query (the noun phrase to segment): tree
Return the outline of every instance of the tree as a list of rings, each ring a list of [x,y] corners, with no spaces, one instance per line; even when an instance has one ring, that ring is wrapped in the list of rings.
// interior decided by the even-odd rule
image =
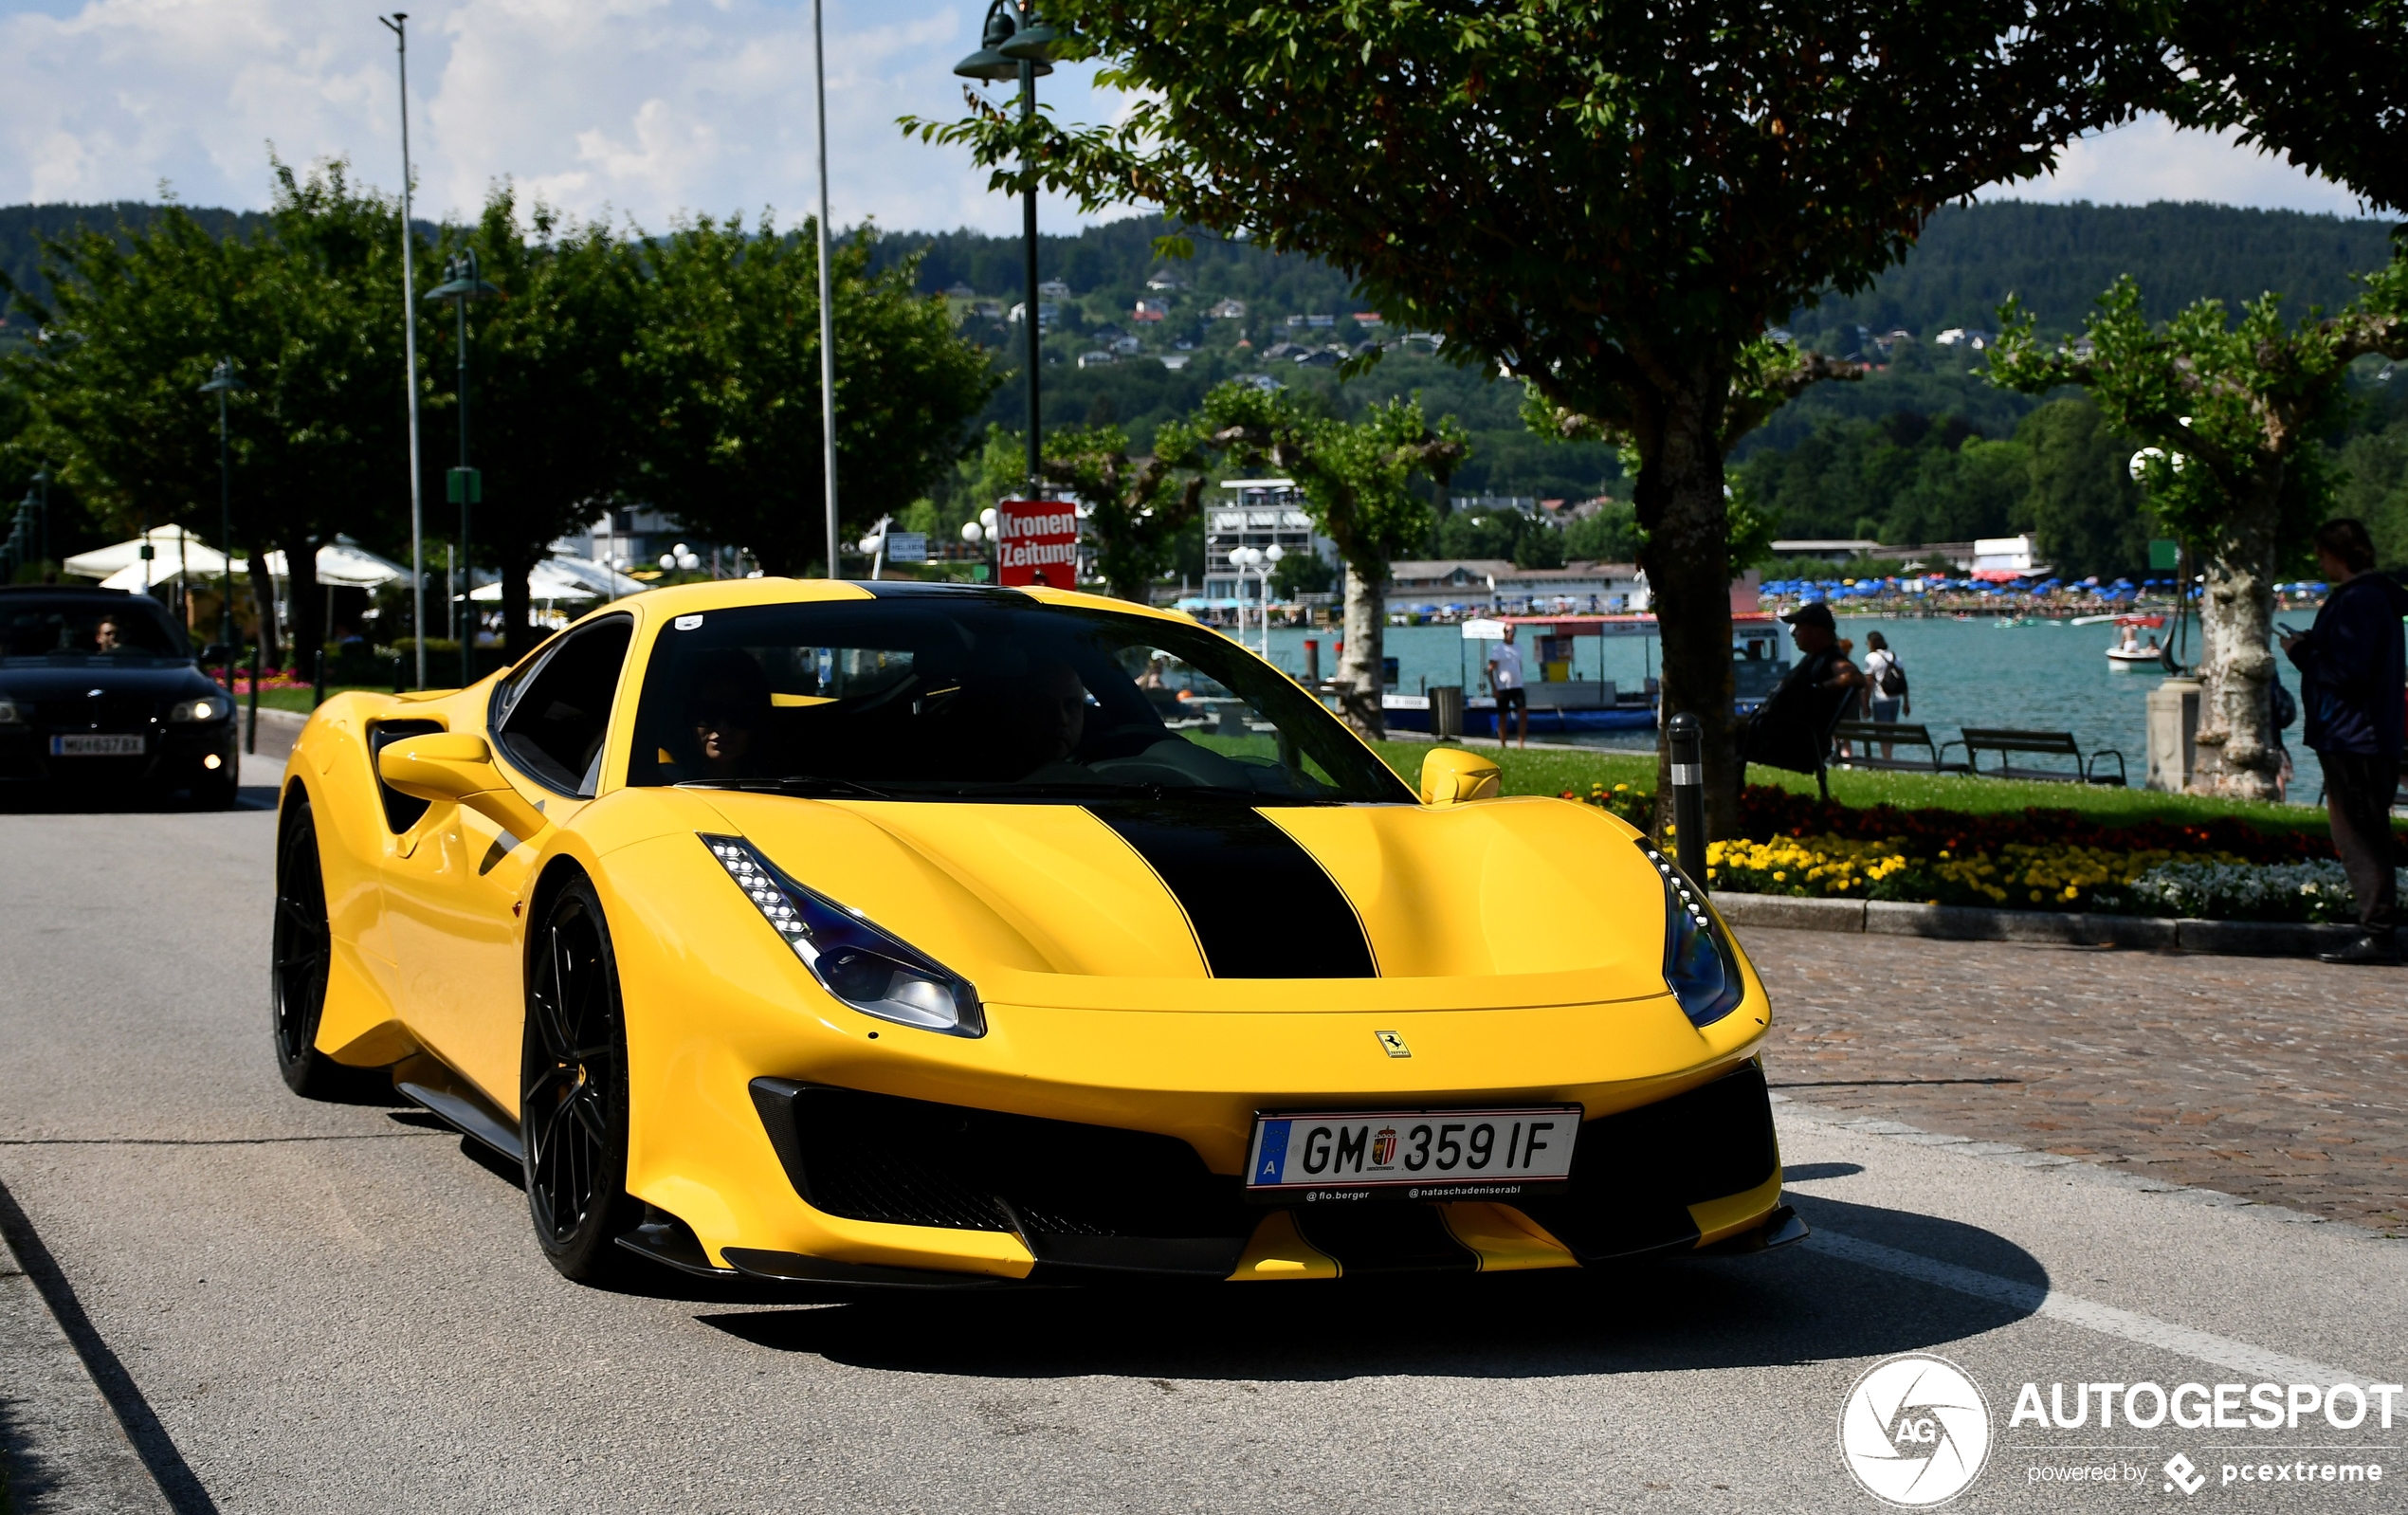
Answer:
[[[2125,575],[2145,569],[2150,534],[2140,489],[2127,469],[2133,447],[2110,427],[2095,403],[2083,396],[2051,401],[2023,420],[2016,438],[2029,449],[2029,484],[2017,520],[2034,533],[2036,551],[2065,576]]]
[[[1733,440],[1734,388],[1761,332],[1827,288],[1852,293],[1902,256],[1935,208],[1994,183],[2045,172],[2064,141],[2125,113],[2124,73],[2136,64],[2125,9],[2108,0],[1972,0],[1940,8],[1868,0],[1725,0],[1666,8],[1621,0],[1509,0],[1372,7],[1356,0],[1056,0],[1048,13],[1134,102],[1115,125],[1072,131],[987,108],[950,125],[906,121],[930,137],[969,143],[1000,190],[1034,182],[1101,205],[1149,200],[1184,224],[1320,258],[1352,277],[1387,316],[1445,336],[1449,359],[1525,377],[1559,411],[1631,436],[1641,459],[1634,498],[1651,583],[1663,614],[1666,707],[1698,714],[1706,733],[1709,822],[1717,835],[1736,831],[1739,786],[1732,714],[1724,457]],[[1742,386],[1776,403],[1826,371],[1803,361]]]
[[[1243,466],[1270,465],[1298,482],[1316,529],[1333,542],[1347,570],[1344,605],[1344,649],[1339,671],[1341,714],[1357,729],[1374,737],[1384,736],[1383,684],[1384,593],[1390,561],[1426,541],[1432,522],[1430,507],[1410,490],[1414,474],[1427,474],[1441,487],[1468,453],[1464,433],[1450,416],[1430,428],[1417,396],[1373,406],[1359,423],[1305,414],[1286,391],[1267,391],[1231,382],[1210,392],[1196,422],[1203,445],[1223,450]]]
[[[1097,567],[1113,596],[1147,603],[1151,582],[1172,564],[1177,534],[1197,518],[1204,483],[1195,437],[1186,427],[1165,426],[1158,430],[1155,455],[1132,461],[1121,429],[1107,425],[1055,429],[1046,436],[1040,471],[1047,480],[1067,486],[1089,512],[1085,525],[1097,544]]]
[[[815,238],[811,221],[794,234],[779,234],[765,215],[757,229],[704,217],[649,245],[638,331],[629,363],[639,412],[640,483],[651,500],[700,535],[745,544],[771,574],[799,575],[826,553],[824,466]],[[942,299],[914,294],[915,259],[874,273],[868,269],[870,234],[866,230],[833,248],[841,538],[849,539],[884,514],[903,512],[961,451],[964,429],[996,381],[984,352],[954,335]]]
[[[469,313],[471,462],[483,471],[483,501],[471,508],[473,548],[500,570],[506,651],[514,659],[532,647],[527,575],[555,540],[593,519],[632,483],[636,451],[626,357],[636,344],[639,294],[634,256],[603,224],[565,225],[555,210],[538,202],[522,229],[514,192],[505,185],[491,193],[475,227],[447,232],[438,254],[465,245],[477,250],[482,277],[502,290],[502,299],[472,305]],[[426,350],[429,415],[457,410],[451,378],[457,325],[441,318],[428,321]],[[429,474],[439,479],[448,455],[439,425],[428,428]],[[441,257],[421,258],[422,277],[440,279]]]
[[[2087,387],[2115,429],[2153,445],[2139,457],[2154,514],[2192,543],[2206,573],[2201,610],[2203,691],[2198,742],[2216,755],[2194,782],[2207,792],[2271,800],[2280,761],[2271,717],[2272,653],[2270,649],[2273,575],[2325,513],[2333,484],[2319,439],[2338,417],[2348,362],[2368,352],[2408,358],[2408,247],[2385,269],[2368,278],[2361,299],[2331,319],[2315,312],[2288,327],[2271,293],[2245,306],[2234,326],[2219,301],[2198,301],[2162,327],[2144,319],[2138,286],[2127,276],[2103,296],[2082,339],[2045,350],[2033,338],[2033,319],[2012,299],[2000,311],[2001,338],[1991,357],[1997,382],[2033,392],[2072,383]]]
[[[271,158],[277,190],[264,233],[219,238],[173,205],[142,230],[88,231],[46,243],[46,307],[16,293],[46,329],[35,352],[8,358],[9,382],[24,391],[35,416],[27,434],[119,530],[185,520],[205,537],[216,534],[218,482],[214,408],[197,391],[218,359],[230,357],[246,387],[230,400],[235,535],[262,589],[266,549],[285,554],[294,656],[301,663],[324,642],[323,606],[315,576],[316,551],[342,530],[376,536],[406,498],[405,479],[392,462],[402,450],[401,340],[391,308],[398,281],[397,208],[351,183],[346,163],[328,162],[303,178]]]

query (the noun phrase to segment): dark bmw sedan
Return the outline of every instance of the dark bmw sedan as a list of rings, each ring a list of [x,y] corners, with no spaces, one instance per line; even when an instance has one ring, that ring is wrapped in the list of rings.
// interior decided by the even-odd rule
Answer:
[[[204,807],[224,808],[235,802],[240,761],[232,697],[200,670],[187,636],[156,600],[121,591],[61,586],[0,586],[0,783],[137,793],[162,798],[181,790]]]

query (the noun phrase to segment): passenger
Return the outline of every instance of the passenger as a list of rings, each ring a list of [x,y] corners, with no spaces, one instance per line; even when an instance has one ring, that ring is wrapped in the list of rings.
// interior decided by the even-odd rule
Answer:
[[[124,639],[124,625],[114,612],[103,615],[96,626],[94,633],[96,652],[106,654],[129,650]]]
[[[757,776],[757,737],[767,721],[772,703],[768,679],[754,657],[735,648],[707,654],[694,669],[694,692],[687,702],[688,720],[704,778],[724,779]]]

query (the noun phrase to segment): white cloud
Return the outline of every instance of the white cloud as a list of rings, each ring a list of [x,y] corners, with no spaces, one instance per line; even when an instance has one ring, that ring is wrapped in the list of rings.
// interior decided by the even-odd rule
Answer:
[[[424,214],[469,213],[502,177],[576,213],[628,215],[657,228],[684,214],[775,211],[788,224],[816,209],[818,193],[809,0],[482,0],[474,7],[444,0],[411,11],[412,145]],[[399,183],[392,39],[369,10],[301,0],[85,0],[44,9],[0,0],[0,49],[10,83],[0,94],[0,202],[151,198],[166,181],[186,203],[256,207],[268,199],[267,143],[294,162],[344,154],[371,184]],[[871,216],[893,228],[1017,229],[1017,204],[991,194],[962,151],[904,138],[895,119],[906,113],[949,119],[963,110],[952,64],[975,46],[981,9],[971,0],[836,0],[827,8],[829,158],[837,224]],[[1066,68],[1040,83],[1040,97],[1067,121],[1110,120],[1120,99],[1089,88],[1090,68]],[[1076,220],[1067,203],[1047,203],[1048,226]]]
[[[783,223],[798,222],[818,201],[810,5],[800,0],[431,0],[412,16],[413,141],[424,213],[469,213],[501,177],[576,213],[627,215],[658,228],[683,214],[777,211]],[[368,183],[399,182],[392,40],[369,9],[312,0],[0,0],[0,202],[151,198],[164,180],[188,203],[254,207],[267,200],[266,143],[296,162],[346,154]],[[830,155],[837,223],[872,215],[889,228],[1017,230],[1017,204],[991,192],[963,152],[903,138],[894,120],[905,113],[950,119],[963,109],[951,64],[974,46],[982,8],[973,0],[830,0],[828,15]],[[1994,190],[1995,197],[2132,203],[2173,198],[2352,212],[2346,192],[2223,140],[2147,120],[2072,145],[2052,177]],[[1064,68],[1039,89],[1064,120],[1114,121],[1130,102],[1090,86],[1092,68]],[[1066,203],[1048,202],[1042,216],[1054,228],[1078,219]]]
[[[2081,200],[2101,204],[2143,204],[2154,201],[2204,201],[2267,209],[2279,209],[2362,215],[2357,197],[2342,186],[2294,168],[2280,157],[2237,145],[2230,136],[2178,129],[2162,116],[2149,115],[2125,126],[2073,142],[2061,155],[2056,172],[2043,178],[1995,187],[1981,197],[2059,203]]]

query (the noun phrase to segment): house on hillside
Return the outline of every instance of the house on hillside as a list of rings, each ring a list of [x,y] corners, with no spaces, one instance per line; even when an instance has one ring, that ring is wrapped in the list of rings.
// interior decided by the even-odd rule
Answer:
[[[1112,338],[1108,344],[1110,351],[1119,356],[1136,356],[1141,349],[1141,341],[1137,336],[1124,334]]]
[[[1136,302],[1132,312],[1132,319],[1137,321],[1147,322],[1159,322],[1168,319],[1169,305],[1166,301],[1152,299],[1140,299]]]
[[[971,301],[976,299],[976,292],[965,283],[958,280],[944,291],[945,298],[952,300]]]
[[[1082,370],[1110,366],[1116,362],[1115,355],[1111,352],[1099,350],[1081,354],[1077,359],[1077,367]]]
[[[1065,300],[1071,298],[1072,292],[1067,283],[1057,278],[1041,282],[1036,289],[1041,299]]]
[[[1211,319],[1243,319],[1247,314],[1247,306],[1244,301],[1232,299],[1224,299],[1213,303],[1207,314]]]
[[[1160,271],[1150,276],[1146,282],[1145,287],[1150,290],[1164,292],[1181,290],[1188,287],[1186,281],[1168,271]]]
[[[1351,318],[1359,326],[1367,328],[1383,324],[1382,318],[1378,312],[1367,311],[1353,312]]]
[[[1994,335],[1979,328],[1949,328],[1940,333],[1934,339],[1937,344],[1943,347],[1967,346],[1976,351],[1986,351],[1996,340]]]
[[[1159,360],[1165,369],[1174,372],[1183,371],[1192,359],[1192,354],[1176,352],[1159,356]]]

